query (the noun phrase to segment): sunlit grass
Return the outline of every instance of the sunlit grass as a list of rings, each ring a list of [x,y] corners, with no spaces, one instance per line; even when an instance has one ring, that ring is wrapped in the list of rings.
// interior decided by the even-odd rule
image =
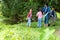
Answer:
[[[47,28],[34,28],[30,27],[32,28],[26,27],[26,25],[25,24],[27,23],[24,23],[12,25],[8,25],[1,23],[0,24],[0,40],[41,40],[39,39],[43,40],[48,39],[47,40],[51,37],[49,36],[52,35],[54,33],[55,29]],[[36,23],[36,22],[35,21],[35,23]],[[33,22],[33,24],[34,24],[34,23]],[[48,37],[49,38],[47,38],[47,37]]]
[[[56,29],[59,25],[59,21],[56,21],[56,26],[54,27],[55,26],[50,26],[46,28],[44,26],[42,23],[43,26],[40,28],[37,27],[37,22],[32,22],[32,26],[30,28],[25,25],[28,23],[25,22],[17,24],[12,25],[8,24],[3,23],[5,22],[0,22],[0,40],[55,40],[56,38],[57,37],[53,34],[55,31],[55,27]],[[0,19],[2,19],[2,21],[4,17],[1,17]]]
[[[56,12],[57,16],[57,18],[59,18],[60,20],[60,13],[58,12]]]

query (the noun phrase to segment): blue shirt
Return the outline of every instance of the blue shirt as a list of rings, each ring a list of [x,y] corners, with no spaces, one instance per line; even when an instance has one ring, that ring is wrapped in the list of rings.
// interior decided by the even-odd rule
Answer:
[[[53,15],[54,18],[55,16],[55,12],[56,11],[52,10],[51,15]]]
[[[45,14],[46,7],[44,6],[42,10]]]
[[[49,13],[45,16],[48,17],[50,16],[50,10],[51,12],[50,6],[46,7],[44,6],[42,11],[43,11],[45,15],[47,12]]]
[[[50,10],[51,12],[50,6],[48,7],[47,8],[48,15],[47,15],[49,18],[50,14]]]

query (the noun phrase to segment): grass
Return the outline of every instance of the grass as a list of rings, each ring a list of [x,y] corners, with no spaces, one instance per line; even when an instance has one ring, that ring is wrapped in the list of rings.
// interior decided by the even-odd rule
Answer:
[[[41,27],[43,28],[38,28],[37,26],[37,22],[32,22],[32,24],[31,28],[27,27],[26,24],[27,23],[22,23],[11,25],[6,24],[2,22],[0,22],[0,40],[55,40],[56,38],[55,39],[56,36],[52,34],[55,32],[55,28],[57,27],[51,27],[51,26],[47,28]],[[58,23],[60,22],[58,21],[55,23],[58,25],[55,26],[59,26],[59,24],[56,23]],[[50,35],[50,33],[51,33],[51,34]]]
[[[58,40],[58,39],[54,33],[56,28],[57,29],[60,28],[60,23],[58,19],[55,24],[57,25],[55,26],[50,26],[47,28],[46,29],[43,25],[42,28],[38,28],[37,26],[37,22],[32,22],[32,26],[30,28],[26,26],[26,22],[12,25],[8,24],[7,24],[2,21],[1,20],[3,20],[4,18],[2,15],[0,18],[1,19],[0,21],[0,40]]]
[[[58,12],[56,12],[57,16],[57,18],[59,18],[60,20],[60,13]]]
[[[32,22],[32,26],[30,28],[26,26],[26,21],[25,23],[21,23],[12,25],[4,23],[3,20],[4,19],[6,19],[2,16],[2,12],[0,12],[0,40],[58,40],[58,39],[54,33],[56,28],[57,29],[60,28],[60,23],[58,19],[55,24],[57,25],[55,26],[50,26],[47,28],[46,29],[43,25],[42,28],[38,28],[37,26],[37,22]],[[60,18],[60,15],[57,11],[57,17]],[[0,6],[1,8],[1,4]]]
[[[43,28],[39,29],[41,28],[29,28],[25,26],[26,23],[17,24],[13,25],[8,25],[1,23],[0,24],[0,40],[40,40],[40,35],[44,33],[46,33],[47,36],[47,33],[43,30],[47,30],[45,31],[49,32],[53,31],[52,34],[54,31],[54,29],[52,29],[46,28],[48,29]],[[46,35],[45,34],[41,36],[42,39],[41,40],[45,37],[42,36]],[[49,35],[48,34],[48,36],[49,36]]]

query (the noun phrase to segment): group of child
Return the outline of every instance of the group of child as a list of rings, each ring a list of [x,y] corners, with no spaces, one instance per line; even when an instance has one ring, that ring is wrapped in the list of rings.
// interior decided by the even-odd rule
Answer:
[[[44,18],[44,26],[47,27],[51,24],[54,26],[56,24],[54,24],[56,16],[55,14],[55,10],[53,6],[51,11],[51,7],[49,6],[47,5],[49,4],[45,4],[42,10],[40,8],[38,11],[36,15],[37,18],[38,16],[38,27],[40,28],[42,25],[42,18]],[[31,8],[27,16],[28,22],[27,21],[27,26],[29,26],[30,28],[31,24],[32,13],[32,9]],[[49,19],[53,20],[49,23]]]

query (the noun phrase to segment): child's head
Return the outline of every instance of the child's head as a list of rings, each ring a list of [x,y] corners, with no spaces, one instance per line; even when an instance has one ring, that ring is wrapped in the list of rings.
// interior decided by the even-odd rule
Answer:
[[[43,6],[48,7],[48,3],[44,3],[46,4]]]
[[[30,12],[32,12],[32,8],[31,7]]]
[[[55,10],[55,7],[53,6],[50,8],[53,10]]]
[[[55,10],[54,6],[53,8],[52,6],[52,10]]]
[[[41,11],[41,8],[39,8],[38,11]]]

